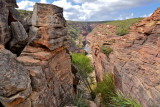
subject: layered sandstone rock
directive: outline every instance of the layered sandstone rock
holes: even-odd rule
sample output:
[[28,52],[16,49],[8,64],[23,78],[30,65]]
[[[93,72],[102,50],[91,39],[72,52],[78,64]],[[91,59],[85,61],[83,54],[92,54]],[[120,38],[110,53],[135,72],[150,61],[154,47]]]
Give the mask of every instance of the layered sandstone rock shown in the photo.
[[[106,72],[113,72],[115,75],[116,82],[116,86],[124,92],[125,94],[130,95],[134,98],[138,99],[144,107],[154,107],[152,106],[158,107],[160,104],[160,77],[160,35],[160,23],[159,25],[160,19],[160,8],[155,11],[155,13],[151,16],[147,18],[146,18],[139,23],[134,25],[131,29],[130,33],[122,37],[114,36],[114,34],[111,34],[101,35],[101,32],[98,36],[92,35],[92,32],[88,38],[88,42],[90,43],[89,47],[90,46],[95,65],[98,80],[102,80],[103,78],[103,73]],[[106,46],[112,48],[113,50],[108,56],[104,55],[100,50],[101,45],[102,46]]]
[[[66,27],[65,20],[63,17],[63,9],[54,5],[36,3],[35,6],[31,20],[32,20],[32,24],[26,23],[31,26],[27,32],[22,22],[13,12],[16,5],[13,5],[15,1],[7,0],[2,2],[4,6],[3,11],[0,15],[0,23],[0,31],[1,29],[0,36],[1,40],[0,51],[0,55],[1,59],[0,68],[1,69],[0,76],[1,83],[0,84],[0,106],[11,107],[61,107],[69,102],[71,97],[72,92],[73,80],[73,76],[71,72],[71,59],[68,50],[68,40]],[[8,4],[12,4],[8,7],[7,9]]]

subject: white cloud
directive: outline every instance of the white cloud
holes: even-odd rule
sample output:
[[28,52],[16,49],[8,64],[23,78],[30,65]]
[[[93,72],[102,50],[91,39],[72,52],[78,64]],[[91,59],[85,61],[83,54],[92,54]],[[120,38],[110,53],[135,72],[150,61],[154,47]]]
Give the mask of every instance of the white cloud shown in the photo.
[[[33,11],[33,6],[36,2],[29,0],[22,0],[22,1],[17,3],[17,5],[20,7],[18,9],[28,10]],[[40,3],[47,3],[47,0],[40,0]]]
[[[157,2],[160,0],[57,0],[52,3],[53,4],[54,4],[64,8],[64,17],[69,20],[84,21],[98,21],[105,20],[124,19],[132,18],[137,15],[132,14],[134,13],[128,13],[124,11],[126,10],[135,7]],[[32,0],[22,0],[22,1],[18,3],[18,5],[20,9],[33,10],[33,5],[36,3]],[[40,3],[47,3],[47,0],[39,0]],[[147,14],[146,16],[148,16]]]
[[33,10],[33,6],[35,3],[36,2],[25,0],[22,1],[16,4],[19,6],[19,9],[32,10]]
[[149,13],[151,14],[146,14],[140,17],[148,17],[152,15],[154,13]]
[[[57,5],[64,8],[64,14],[65,18],[72,20],[79,20],[83,21],[88,20],[104,20],[123,19],[133,18],[134,16],[134,14],[132,13],[128,13],[124,15],[120,15],[119,17],[119,14],[122,14],[124,10],[138,6],[139,6],[155,2],[159,1],[157,0],[122,0],[57,0],[59,1],[54,1],[53,4]],[[77,4],[75,6],[75,3],[79,3]]]
[[47,3],[47,0],[40,0],[40,3]]

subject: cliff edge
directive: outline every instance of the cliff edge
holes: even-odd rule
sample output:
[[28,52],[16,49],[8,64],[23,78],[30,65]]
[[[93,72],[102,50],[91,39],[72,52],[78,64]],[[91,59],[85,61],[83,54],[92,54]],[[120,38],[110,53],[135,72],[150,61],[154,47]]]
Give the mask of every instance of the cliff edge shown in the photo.
[[[118,36],[114,33],[115,31],[115,27],[111,25],[107,25],[107,24],[100,25],[96,28],[94,29],[100,29],[105,27],[105,29],[102,34],[101,30],[97,30],[97,32],[93,32],[88,35],[87,40],[88,44],[87,45],[89,51],[92,55],[94,62],[95,70],[97,78],[97,81],[102,81],[105,72],[113,72],[115,77],[116,83],[117,88],[121,90],[127,95],[129,95],[139,100],[144,107],[154,107],[152,106],[158,107],[160,104],[160,68],[160,12],[160,8],[158,8],[151,16],[144,19],[131,27],[131,32],[128,34],[124,36]],[[103,52],[103,50],[108,52]],[[103,33],[106,32],[106,34]]]

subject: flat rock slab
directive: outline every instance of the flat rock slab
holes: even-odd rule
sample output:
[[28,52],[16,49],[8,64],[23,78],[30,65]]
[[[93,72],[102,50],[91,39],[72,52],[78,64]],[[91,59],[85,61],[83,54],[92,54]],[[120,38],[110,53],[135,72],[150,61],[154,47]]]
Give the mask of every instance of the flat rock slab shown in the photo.
[[32,17],[32,25],[35,26],[47,26],[60,27],[64,27],[65,25],[65,19],[63,17],[63,8],[61,8],[57,6],[50,4],[44,4],[36,3],[34,7],[34,9]]

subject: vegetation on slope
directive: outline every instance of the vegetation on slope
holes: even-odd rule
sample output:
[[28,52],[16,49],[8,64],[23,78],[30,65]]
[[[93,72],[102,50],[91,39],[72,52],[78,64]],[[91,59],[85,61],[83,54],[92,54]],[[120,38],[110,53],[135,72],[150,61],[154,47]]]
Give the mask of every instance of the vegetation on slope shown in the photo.
[[[91,63],[90,59],[86,56],[83,54],[79,54],[76,53],[72,54],[72,62],[76,67],[79,70],[78,73],[80,77],[80,81],[81,79],[85,88],[86,87],[91,95],[94,93],[96,95],[100,95],[102,105],[104,105],[104,107],[142,107],[142,106],[139,102],[135,100],[130,97],[124,95],[121,91],[117,91],[115,87],[115,83],[113,75],[114,74],[108,73],[106,76],[103,81],[97,83],[97,85],[95,89],[91,89],[90,85],[91,85],[90,81],[88,81],[89,75],[89,73],[91,73],[93,69]],[[85,94],[82,92],[78,93],[73,98],[73,104],[78,107],[87,107],[85,103],[85,99],[86,99],[83,94]]]
[[107,57],[113,50],[113,49],[107,46],[102,46],[100,49],[100,51],[106,55]]
[[82,82],[82,83],[89,93],[93,92],[92,91],[91,87],[90,86],[92,82],[88,79],[91,79],[90,75],[88,74],[92,73],[93,69],[92,64],[91,66],[91,62],[89,58],[83,54],[77,53],[73,53],[72,56],[72,62],[74,66],[78,71],[77,75],[80,79]]
[[28,17],[32,15],[33,11],[23,10],[18,9],[18,11],[21,17],[24,18]]
[[76,95],[73,96],[73,102],[74,106],[81,107],[87,107],[85,103],[85,99],[88,99],[88,95],[92,100],[91,96],[92,98],[91,94],[92,96],[93,91],[91,87],[92,81],[92,77],[88,74],[92,73],[93,69],[92,64],[91,66],[91,62],[89,58],[83,54],[73,53],[72,56],[72,62],[74,66],[78,71],[76,75],[80,80],[79,87],[77,91]]
[[70,40],[71,46],[75,46],[76,45],[80,48],[84,47],[83,46],[83,43],[82,43],[84,40],[85,36],[87,36],[89,32],[90,33],[93,29],[98,23],[99,22],[81,22],[71,21],[67,21],[68,29],[68,35],[70,36]]
[[72,96],[73,101],[72,102],[73,105],[77,107],[88,107],[85,100],[82,95],[81,93],[77,93],[77,94]]
[[107,22],[106,24],[112,25],[116,26],[116,34],[122,36],[128,33],[129,33],[129,29],[133,24],[138,22],[144,18],[134,18],[132,19],[122,20]]
[[86,74],[88,74],[92,72],[93,70],[90,59],[86,56],[83,54],[73,53],[72,56],[72,63],[82,72]]
[[109,73],[108,73],[104,79],[104,80],[98,83],[96,89],[95,87],[95,92],[96,94],[100,94],[101,96],[101,103],[106,107],[142,107],[142,106],[139,102],[135,100],[130,97],[126,96],[120,91],[116,91],[114,79],[113,74]]

